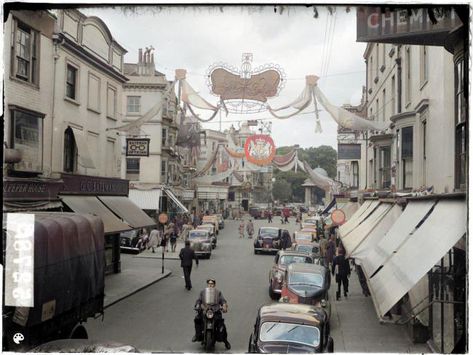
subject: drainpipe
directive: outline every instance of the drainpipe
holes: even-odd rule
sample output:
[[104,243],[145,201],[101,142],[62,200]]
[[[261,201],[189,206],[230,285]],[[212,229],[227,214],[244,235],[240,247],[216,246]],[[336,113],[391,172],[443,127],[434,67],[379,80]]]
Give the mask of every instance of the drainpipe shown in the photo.
[[401,113],[402,109],[402,73],[401,58],[400,54],[401,46],[401,45],[397,46],[397,57],[395,61],[397,65],[397,83],[398,87],[397,94],[398,94],[397,113]]
[[57,32],[52,35],[54,49],[53,58],[53,71],[52,92],[52,96],[51,127],[51,138],[50,161],[50,177],[53,172],[53,158],[54,136],[55,136],[54,131],[55,127],[54,123],[55,115],[55,98],[56,80],[57,62],[59,58],[58,49],[60,45],[64,43],[64,39],[60,37]]

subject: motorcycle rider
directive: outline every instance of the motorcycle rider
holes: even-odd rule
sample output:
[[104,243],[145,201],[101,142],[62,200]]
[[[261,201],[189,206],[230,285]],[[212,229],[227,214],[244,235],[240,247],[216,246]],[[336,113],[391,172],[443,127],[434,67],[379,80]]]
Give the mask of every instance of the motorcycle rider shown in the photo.
[[[204,300],[205,289],[200,292],[199,297],[196,301],[195,308],[198,312],[194,320],[195,328],[195,334],[193,338],[192,337],[192,342],[201,341],[203,338],[204,323],[203,320],[203,314],[201,306]],[[227,334],[226,327],[222,315],[219,311],[216,320],[216,328],[221,340],[220,341],[224,342],[225,346],[227,350],[231,348],[231,344],[227,341]],[[228,309],[228,305],[226,300],[220,290],[216,290],[218,303],[221,307],[223,313],[226,313]],[[209,278],[207,281],[207,287],[211,288],[215,288],[216,283],[216,279]]]

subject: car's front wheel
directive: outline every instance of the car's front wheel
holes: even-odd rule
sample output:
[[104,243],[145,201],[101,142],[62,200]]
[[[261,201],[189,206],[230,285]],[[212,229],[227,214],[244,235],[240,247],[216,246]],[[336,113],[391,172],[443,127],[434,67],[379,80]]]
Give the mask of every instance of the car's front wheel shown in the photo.
[[275,292],[274,293],[272,289],[271,282],[268,289],[269,293],[269,295],[272,300],[277,300],[277,294]]

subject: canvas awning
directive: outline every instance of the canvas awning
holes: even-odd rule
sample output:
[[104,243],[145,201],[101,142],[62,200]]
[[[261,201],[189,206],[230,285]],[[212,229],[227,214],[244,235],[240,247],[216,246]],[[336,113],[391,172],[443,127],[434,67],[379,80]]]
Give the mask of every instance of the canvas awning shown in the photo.
[[377,206],[369,216],[365,219],[355,228],[350,232],[340,237],[347,252],[347,256],[350,256],[364,240],[389,211],[393,205],[390,203],[381,203],[377,205]]
[[54,209],[58,209],[63,207],[63,203],[59,200],[55,201],[48,200],[28,201],[19,201],[3,200],[3,212],[36,211]]
[[379,205],[379,201],[375,200],[368,200],[362,205],[348,221],[339,228],[339,233],[342,238],[353,230]]
[[86,137],[81,130],[76,129],[78,128],[71,127],[74,134],[74,139],[77,147],[79,160],[79,164],[84,167],[89,168],[95,168],[95,165],[90,153],[87,142]]
[[332,200],[323,211],[322,214],[328,213],[331,208],[335,206],[336,202],[336,200],[334,197]]
[[163,191],[159,188],[154,189],[145,190],[133,189],[129,189],[129,199],[135,204],[143,210],[156,210],[154,211],[160,210],[160,199]]
[[392,226],[402,213],[402,210],[400,206],[396,204],[392,204],[392,206],[389,210],[379,222],[360,244],[351,252],[351,257],[354,258],[357,264],[363,263],[363,261],[371,250],[384,238],[386,234]]
[[414,230],[416,225],[422,220],[435,203],[434,199],[424,201],[410,201],[401,215],[395,222],[382,240],[376,245],[374,247],[363,260],[362,265],[366,275],[369,279],[375,272],[402,244],[409,234]]
[[147,215],[136,205],[126,196],[98,196],[98,199],[111,210],[120,217],[127,223],[134,228],[141,228],[146,227],[153,226],[157,224],[154,220]]
[[348,221],[354,214],[359,208],[359,207],[358,203],[354,202],[348,202],[341,208],[345,214],[346,221]]
[[163,189],[166,194],[174,203],[179,209],[181,213],[188,213],[189,211],[187,209],[172,192],[171,190],[167,189]]
[[60,197],[64,203],[74,212],[86,214],[91,214],[99,217],[103,220],[105,234],[112,234],[133,229],[129,225],[124,223],[117,217],[102,203],[95,196],[61,195]]
[[382,317],[387,312],[449,251],[466,232],[467,218],[467,203],[463,200],[440,200],[435,206],[432,212],[419,227],[411,234],[400,248],[384,265],[382,269],[368,281],[373,300],[378,316]]

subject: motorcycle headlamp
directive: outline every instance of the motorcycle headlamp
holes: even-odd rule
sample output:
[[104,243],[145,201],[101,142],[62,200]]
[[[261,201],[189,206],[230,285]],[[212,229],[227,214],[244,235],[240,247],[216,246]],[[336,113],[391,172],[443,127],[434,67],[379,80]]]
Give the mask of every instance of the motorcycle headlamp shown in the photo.
[[206,317],[210,319],[213,318],[214,314],[214,312],[210,309],[209,308],[206,312]]

